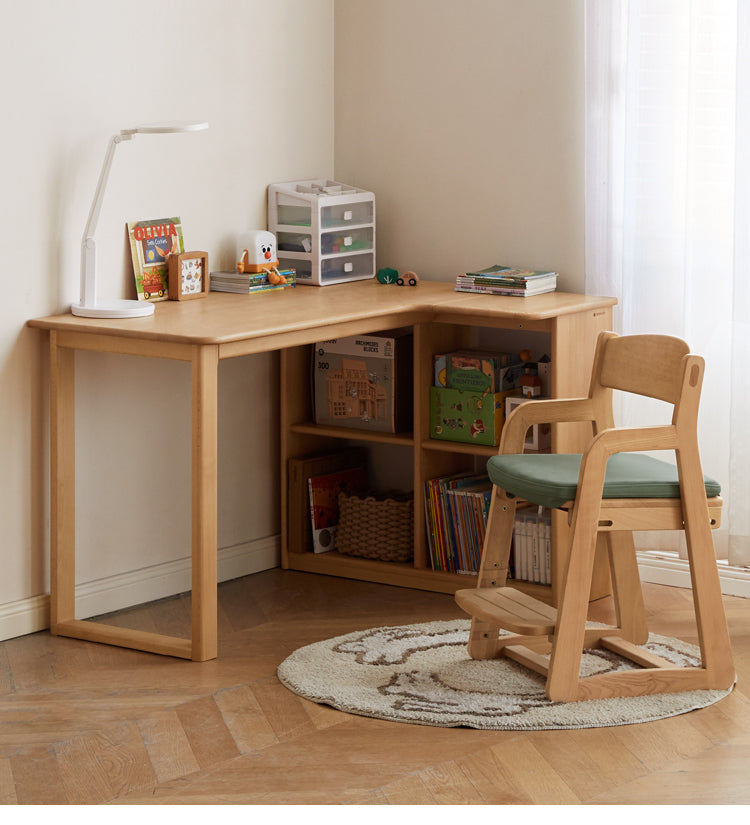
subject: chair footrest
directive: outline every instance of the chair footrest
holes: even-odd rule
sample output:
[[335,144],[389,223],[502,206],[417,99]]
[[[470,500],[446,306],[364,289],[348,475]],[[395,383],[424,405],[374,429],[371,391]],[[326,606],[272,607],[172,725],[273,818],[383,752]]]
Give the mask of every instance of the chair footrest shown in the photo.
[[507,587],[500,588],[479,588],[459,590],[455,594],[456,603],[471,616],[481,621],[521,635],[550,635],[554,633],[557,617],[556,609],[520,591]]

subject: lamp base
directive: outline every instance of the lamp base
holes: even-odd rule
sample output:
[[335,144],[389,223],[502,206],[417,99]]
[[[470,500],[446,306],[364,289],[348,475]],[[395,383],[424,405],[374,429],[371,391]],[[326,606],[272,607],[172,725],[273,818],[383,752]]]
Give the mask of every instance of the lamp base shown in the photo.
[[154,304],[144,301],[122,299],[106,301],[90,306],[79,303],[71,305],[71,313],[76,316],[100,318],[129,318],[151,316],[154,312]]

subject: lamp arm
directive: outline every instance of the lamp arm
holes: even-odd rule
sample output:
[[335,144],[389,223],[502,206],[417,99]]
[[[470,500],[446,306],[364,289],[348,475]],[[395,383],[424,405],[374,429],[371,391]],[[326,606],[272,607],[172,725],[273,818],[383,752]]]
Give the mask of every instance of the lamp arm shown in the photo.
[[115,151],[117,144],[124,140],[131,140],[135,130],[124,130],[110,139],[85,229],[81,247],[81,282],[82,286],[81,303],[85,306],[94,306],[96,302],[96,245],[94,236]]

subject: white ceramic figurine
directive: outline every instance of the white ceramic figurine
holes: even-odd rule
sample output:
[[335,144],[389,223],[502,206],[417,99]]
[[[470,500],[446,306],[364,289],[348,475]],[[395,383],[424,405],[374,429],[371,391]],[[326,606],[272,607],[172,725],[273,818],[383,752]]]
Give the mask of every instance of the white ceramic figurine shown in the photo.
[[286,283],[286,278],[279,273],[276,246],[276,239],[272,232],[261,230],[252,230],[240,235],[238,241],[238,255],[237,272],[242,273],[258,273],[267,272],[270,284],[281,284]]

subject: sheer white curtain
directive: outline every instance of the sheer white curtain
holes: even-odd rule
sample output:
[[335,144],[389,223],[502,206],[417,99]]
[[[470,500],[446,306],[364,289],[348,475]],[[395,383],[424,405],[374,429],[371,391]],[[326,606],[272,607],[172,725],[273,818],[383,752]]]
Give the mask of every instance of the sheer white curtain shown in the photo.
[[[587,119],[586,202],[586,292],[617,296],[616,330],[622,333],[659,332],[684,338],[707,362],[700,417],[700,434],[704,471],[721,482],[725,501],[724,523],[716,535],[717,554],[737,566],[750,566],[750,235],[750,0],[586,0],[586,115]],[[640,412],[621,402],[621,421],[632,426],[647,422],[660,404]]]

